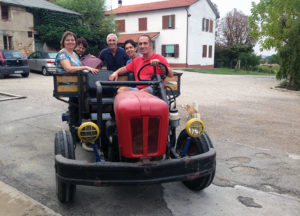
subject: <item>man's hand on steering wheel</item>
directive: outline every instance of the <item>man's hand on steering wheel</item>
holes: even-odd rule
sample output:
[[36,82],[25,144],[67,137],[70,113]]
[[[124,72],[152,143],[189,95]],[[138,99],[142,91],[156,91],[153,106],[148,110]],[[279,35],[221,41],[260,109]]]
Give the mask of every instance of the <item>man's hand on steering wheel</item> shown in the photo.
[[152,79],[141,79],[140,75],[142,70],[146,67],[148,66],[152,66],[154,70],[154,74],[156,75],[157,74],[156,71],[156,66],[158,66],[160,70],[163,70],[161,71],[165,74],[160,78],[165,79],[167,75],[168,77],[168,69],[166,65],[162,63],[157,59],[154,59],[150,61],[150,63],[144,65],[140,68],[138,72],[137,77],[139,81],[149,81]]
[[150,61],[150,65],[153,66],[158,66],[160,70],[162,70],[163,73],[166,74],[165,67],[160,64],[159,65],[160,61],[159,59],[154,59]]

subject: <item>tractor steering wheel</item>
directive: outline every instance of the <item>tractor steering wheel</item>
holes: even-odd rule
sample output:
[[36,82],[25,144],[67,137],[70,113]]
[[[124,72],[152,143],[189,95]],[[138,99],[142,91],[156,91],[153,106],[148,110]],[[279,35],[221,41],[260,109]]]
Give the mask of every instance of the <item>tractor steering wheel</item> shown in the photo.
[[[151,81],[151,79],[142,79],[140,78],[140,74],[143,69],[148,66],[152,66],[150,65],[152,64],[148,63],[144,65],[139,69],[137,76],[138,80],[141,81]],[[166,75],[161,78],[164,79],[165,79],[169,72],[167,66],[164,64],[160,62],[158,64],[162,65],[165,69],[165,74],[163,75]],[[152,75],[156,75],[157,74],[156,71],[156,66],[153,66],[154,70],[154,74]]]

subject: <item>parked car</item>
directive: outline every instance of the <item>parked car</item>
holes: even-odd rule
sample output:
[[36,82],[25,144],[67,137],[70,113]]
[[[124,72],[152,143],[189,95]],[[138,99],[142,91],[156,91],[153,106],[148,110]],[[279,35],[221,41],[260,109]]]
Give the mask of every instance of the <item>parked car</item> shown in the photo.
[[47,75],[52,74],[56,71],[55,60],[57,53],[58,52],[50,51],[36,51],[29,56],[28,59],[30,70],[42,72],[42,74],[46,76]]
[[24,77],[28,77],[29,75],[30,69],[29,69],[27,57],[17,50],[0,50],[0,78],[4,78],[6,76],[10,74],[21,74],[23,78]]

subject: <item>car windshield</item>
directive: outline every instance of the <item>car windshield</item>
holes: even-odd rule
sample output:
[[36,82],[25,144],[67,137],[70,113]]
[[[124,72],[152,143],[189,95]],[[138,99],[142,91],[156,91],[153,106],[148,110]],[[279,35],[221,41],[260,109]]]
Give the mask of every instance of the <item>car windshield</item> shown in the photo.
[[49,58],[54,59],[56,58],[57,53],[48,53]]
[[4,59],[15,59],[19,58],[24,59],[25,57],[18,51],[4,51],[3,54]]

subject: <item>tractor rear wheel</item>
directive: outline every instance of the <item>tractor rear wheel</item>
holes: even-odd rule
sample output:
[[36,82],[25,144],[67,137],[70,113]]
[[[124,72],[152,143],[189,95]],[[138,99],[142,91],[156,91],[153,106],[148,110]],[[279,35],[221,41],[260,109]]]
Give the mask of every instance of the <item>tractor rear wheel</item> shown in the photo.
[[[195,138],[191,138],[191,142],[190,143],[189,148],[187,151],[186,156],[193,156],[201,154],[209,151],[209,148],[213,148],[212,142],[211,141],[207,133],[205,131],[202,136]],[[183,181],[183,184],[187,187],[192,190],[198,191],[202,190],[207,187],[211,184],[214,178],[215,173],[215,169],[211,174],[197,178],[196,179]],[[177,153],[181,156],[183,155],[185,145],[189,137],[186,131],[182,130],[178,138],[176,148]]]
[[[75,159],[75,147],[71,133],[68,131],[63,130],[58,132],[57,131],[55,138],[55,155],[59,155],[59,154],[66,158],[71,159]],[[65,202],[71,202],[73,199],[75,195],[76,189],[76,185],[65,183],[62,181],[56,176],[56,190],[57,196],[60,202],[64,203]]]

